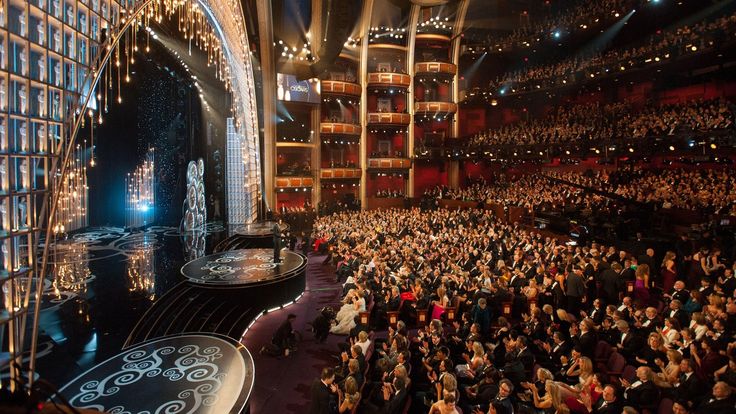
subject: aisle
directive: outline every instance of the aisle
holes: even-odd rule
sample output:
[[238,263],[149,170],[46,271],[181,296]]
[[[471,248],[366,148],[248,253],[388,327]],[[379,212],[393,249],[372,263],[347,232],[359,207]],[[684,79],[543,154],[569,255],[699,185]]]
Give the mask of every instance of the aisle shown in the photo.
[[[254,390],[250,398],[250,413],[303,413],[309,409],[309,397],[311,382],[318,377],[323,367],[336,365],[337,343],[344,341],[345,337],[330,335],[324,344],[316,343],[307,323],[313,320],[321,308],[327,305],[337,305],[341,298],[342,287],[334,282],[334,269],[330,266],[321,264],[325,256],[309,255],[307,269],[307,286],[304,296],[296,303],[284,309],[265,315],[256,322],[241,341],[252,352],[255,362],[256,377]],[[287,358],[279,359],[267,356],[262,356],[258,352],[263,345],[269,343],[272,335],[290,312],[298,316],[293,327],[302,333],[304,339],[298,346],[298,351]]]

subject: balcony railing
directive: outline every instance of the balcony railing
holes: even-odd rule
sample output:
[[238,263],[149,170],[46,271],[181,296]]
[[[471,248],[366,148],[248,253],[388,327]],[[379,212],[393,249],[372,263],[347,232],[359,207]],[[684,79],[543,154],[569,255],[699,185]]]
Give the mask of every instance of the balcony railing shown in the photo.
[[415,65],[415,73],[420,74],[428,73],[429,74],[446,74],[454,76],[457,72],[457,66],[451,63],[441,62],[433,61],[435,62],[417,62]]
[[368,169],[410,169],[412,163],[410,159],[406,158],[368,158]]
[[368,125],[398,125],[405,126],[410,124],[411,120],[411,115],[407,113],[379,112],[373,113],[368,113]]
[[334,122],[327,120],[320,122],[320,133],[323,134],[353,135],[360,135],[362,129],[360,125],[341,122]]
[[362,92],[362,87],[358,84],[349,82],[333,80],[321,80],[321,93],[326,94],[335,94],[353,96],[360,96]]
[[293,188],[312,187],[314,183],[314,178],[311,176],[301,176],[297,177],[287,176],[277,176],[275,180],[275,184],[276,188]]
[[448,114],[457,112],[457,104],[450,102],[415,102],[415,113],[420,114],[424,114],[428,113],[433,114]]
[[322,168],[320,172],[321,179],[357,179],[361,178],[362,172],[361,168]]
[[368,73],[368,85],[377,86],[383,86],[403,88],[408,88],[411,83],[411,78],[408,74],[384,72],[375,72],[373,73]]

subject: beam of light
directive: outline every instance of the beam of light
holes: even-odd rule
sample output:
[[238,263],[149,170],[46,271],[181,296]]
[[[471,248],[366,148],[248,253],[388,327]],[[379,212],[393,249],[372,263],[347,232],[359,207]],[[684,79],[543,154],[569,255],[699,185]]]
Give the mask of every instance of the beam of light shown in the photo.
[[587,56],[602,51],[606,46],[612,42],[615,37],[619,34],[628,21],[634,14],[637,11],[634,9],[594,39],[584,46],[578,54],[580,56]]
[[484,61],[488,54],[488,52],[485,52],[471,65],[464,71],[462,76],[466,79],[472,79],[481,66],[482,62]]
[[283,101],[277,101],[276,105],[277,109],[276,114],[277,112],[277,118],[281,118],[283,120],[282,121],[287,119],[293,123],[294,119],[284,104]]

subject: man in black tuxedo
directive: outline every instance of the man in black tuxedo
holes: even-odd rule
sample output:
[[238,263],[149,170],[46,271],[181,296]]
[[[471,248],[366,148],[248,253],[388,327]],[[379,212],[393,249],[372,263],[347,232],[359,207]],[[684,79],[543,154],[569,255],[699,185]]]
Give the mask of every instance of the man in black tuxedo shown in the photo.
[[531,374],[533,367],[535,363],[535,358],[532,352],[528,347],[528,339],[524,336],[519,336],[516,341],[517,345],[517,351],[516,358],[523,363],[525,373]]
[[590,398],[588,394],[586,394],[587,398],[583,398],[584,403],[589,412],[596,414],[619,414],[622,412],[623,404],[621,400],[617,395],[616,388],[612,385],[609,384],[604,387],[601,397],[597,400],[595,404],[591,404]]
[[690,317],[682,308],[682,304],[679,300],[673,299],[669,305],[669,310],[665,314],[667,318],[673,318],[679,321],[681,326],[688,326]]
[[620,294],[624,292],[626,286],[626,282],[622,275],[622,266],[618,263],[613,263],[610,268],[606,269],[599,274],[598,280],[601,284],[602,297],[604,298],[607,304],[617,304],[619,301]]
[[595,326],[599,326],[606,315],[606,312],[603,305],[601,299],[597,298],[593,301],[593,306],[590,311],[586,314],[580,313],[584,317],[587,315],[593,322]]
[[657,406],[660,396],[659,390],[653,381],[648,380],[654,375],[650,367],[640,366],[636,371],[637,382],[631,383],[621,378],[621,383],[627,387],[624,393],[624,399],[627,405],[630,405],[638,409],[645,408],[652,409]]
[[616,325],[620,333],[620,336],[616,345],[617,350],[631,364],[635,363],[635,358],[638,351],[642,344],[638,337],[630,328],[628,323],[623,320],[617,320]]
[[585,281],[583,275],[583,270],[580,266],[575,265],[572,272],[567,276],[566,281],[567,311],[574,315],[578,315],[581,308],[586,291]]
[[688,401],[692,406],[691,408],[698,405],[705,393],[706,388],[704,383],[702,381],[695,373],[693,369],[693,363],[688,359],[684,359],[679,363],[680,371],[680,376],[679,381],[672,390],[672,396]]
[[669,292],[664,295],[672,300],[677,300],[681,303],[686,303],[689,298],[689,291],[685,287],[685,283],[682,281],[676,281],[673,286],[673,289]]
[[734,269],[730,268],[725,268],[723,272],[723,276],[718,279],[718,283],[723,293],[726,297],[730,297],[736,289],[736,276],[734,276]]
[[312,384],[310,393],[311,397],[311,402],[309,414],[329,414],[333,411],[330,408],[331,400],[336,397],[337,390],[337,386],[334,382],[335,378],[334,368],[323,368],[320,380],[315,380]]
[[712,397],[707,399],[700,404],[697,411],[698,414],[730,414],[736,412],[736,399],[733,398],[730,387],[726,382],[720,381],[713,386]]
[[594,355],[597,342],[594,323],[590,318],[585,318],[579,324],[580,334],[577,338],[573,338],[573,342],[577,342],[578,347],[580,348],[580,352],[585,356],[594,360]]
[[382,392],[382,405],[376,405],[372,403],[367,403],[364,412],[374,414],[399,414],[402,412],[408,396],[408,392],[406,389],[406,380],[402,377],[395,377],[392,383],[383,385]]

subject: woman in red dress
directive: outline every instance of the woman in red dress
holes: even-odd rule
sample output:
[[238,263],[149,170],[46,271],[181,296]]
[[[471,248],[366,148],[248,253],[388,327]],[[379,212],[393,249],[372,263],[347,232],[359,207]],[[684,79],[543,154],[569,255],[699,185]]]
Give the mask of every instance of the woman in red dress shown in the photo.
[[664,293],[670,292],[673,288],[674,284],[677,279],[677,271],[675,267],[675,262],[676,256],[674,252],[668,251],[665,256],[663,260],[660,272],[662,280],[662,288]]
[[589,398],[591,406],[594,406],[602,394],[605,382],[602,377],[603,373],[596,373],[592,378],[588,387],[583,388],[579,398],[571,397],[566,398],[565,402],[571,413],[588,414],[590,413],[586,407],[585,401]]

